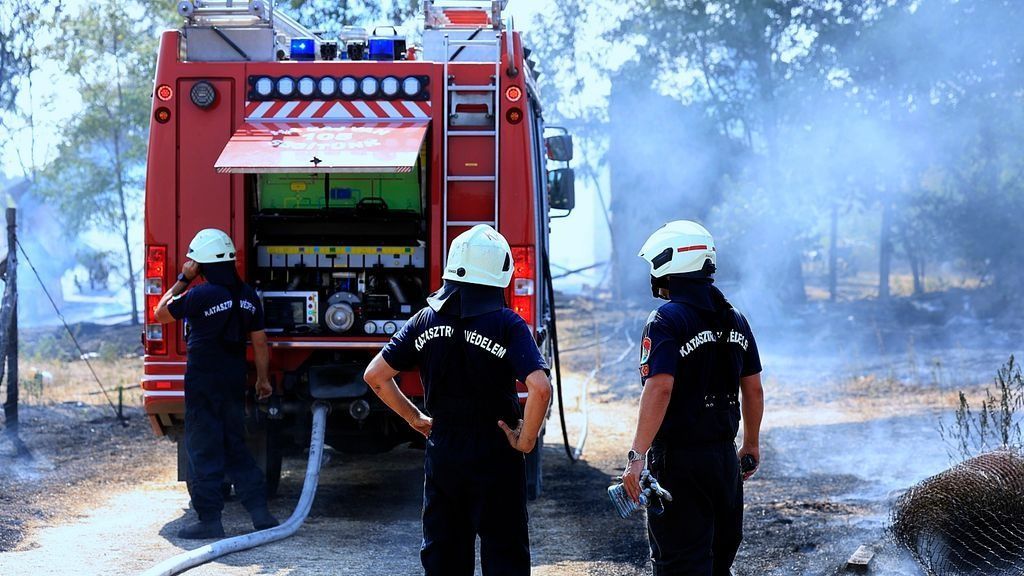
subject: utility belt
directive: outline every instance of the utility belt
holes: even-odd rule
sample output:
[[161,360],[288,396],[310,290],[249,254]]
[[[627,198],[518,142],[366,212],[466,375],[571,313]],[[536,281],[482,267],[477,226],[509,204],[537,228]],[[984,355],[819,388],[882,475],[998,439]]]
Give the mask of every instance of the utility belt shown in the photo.
[[232,350],[219,347],[215,349],[189,350],[186,359],[186,369],[201,372],[222,372],[226,370],[246,370],[246,357],[244,348]]
[[727,449],[732,450],[736,450],[735,439],[713,439],[701,441],[681,441],[656,438],[650,447],[650,452],[670,453],[677,452],[714,452]]

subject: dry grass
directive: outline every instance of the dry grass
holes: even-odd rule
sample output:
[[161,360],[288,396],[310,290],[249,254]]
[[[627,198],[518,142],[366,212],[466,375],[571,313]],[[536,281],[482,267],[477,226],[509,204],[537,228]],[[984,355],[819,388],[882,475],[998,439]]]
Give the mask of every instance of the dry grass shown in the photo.
[[[20,378],[21,402],[26,405],[39,405],[44,406],[70,402],[98,405],[103,405],[107,402],[84,360],[65,361],[56,359],[22,358],[20,362]],[[118,403],[118,389],[123,387],[123,402],[125,406],[142,406],[142,392],[139,386],[139,379],[143,371],[141,358],[108,359],[96,358],[88,360],[113,403]],[[49,374],[53,379],[46,378],[44,374]]]

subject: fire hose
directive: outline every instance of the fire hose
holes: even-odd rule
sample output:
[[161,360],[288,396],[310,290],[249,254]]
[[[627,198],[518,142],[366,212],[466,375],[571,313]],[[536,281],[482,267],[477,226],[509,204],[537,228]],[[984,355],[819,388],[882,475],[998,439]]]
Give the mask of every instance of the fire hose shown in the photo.
[[543,270],[547,294],[550,305],[551,320],[550,322],[555,382],[558,401],[558,408],[564,447],[568,459],[573,463],[577,462],[581,455],[586,438],[586,429],[585,427],[581,441],[575,450],[570,446],[564,409],[563,388],[560,366],[557,327],[557,319],[553,284],[549,258],[547,250],[543,250]]
[[291,516],[282,524],[276,527],[220,540],[170,558],[144,572],[141,576],[171,576],[229,554],[284,539],[295,534],[309,514],[316,492],[322,460],[327,415],[330,404],[317,400],[312,407],[313,420],[308,463],[302,491],[297,505]]

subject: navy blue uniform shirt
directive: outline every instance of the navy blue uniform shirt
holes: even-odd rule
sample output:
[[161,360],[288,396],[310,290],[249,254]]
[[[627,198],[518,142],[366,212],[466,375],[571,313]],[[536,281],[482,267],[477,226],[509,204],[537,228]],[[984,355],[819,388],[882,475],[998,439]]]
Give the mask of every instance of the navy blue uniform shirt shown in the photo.
[[262,304],[254,289],[245,284],[240,285],[238,292],[238,310],[233,313],[233,297],[231,291],[225,286],[206,283],[195,286],[168,302],[168,310],[175,319],[184,319],[188,356],[204,355],[243,354],[249,333],[265,329]]
[[645,327],[641,344],[640,371],[642,382],[655,375],[666,374],[674,376],[674,385],[664,421],[655,438],[655,444],[670,446],[697,445],[735,440],[740,419],[739,398],[739,378],[760,373],[762,368],[755,340],[745,317],[735,308],[720,312],[714,310],[707,298],[676,297],[651,313]]
[[525,381],[527,376],[537,370],[547,370],[548,366],[536,345],[533,334],[523,319],[510,309],[506,308],[467,318],[435,312],[431,307],[425,307],[412,317],[382,350],[382,358],[395,370],[406,371],[418,366],[425,392],[426,412],[435,419],[435,425],[475,424],[493,428],[499,419],[513,426],[521,414],[516,387],[516,380]]

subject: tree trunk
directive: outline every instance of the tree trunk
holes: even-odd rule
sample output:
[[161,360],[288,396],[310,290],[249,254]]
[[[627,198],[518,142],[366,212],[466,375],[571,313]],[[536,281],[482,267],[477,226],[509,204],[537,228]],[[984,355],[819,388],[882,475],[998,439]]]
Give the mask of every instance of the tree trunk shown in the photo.
[[[116,122],[113,136],[115,173],[121,221],[121,235],[124,246],[127,270],[127,283],[130,291],[131,305],[131,324],[136,325],[140,324],[136,278],[131,249],[132,245],[130,239],[129,218],[127,207],[124,174],[124,167],[121,146],[121,123]],[[124,100],[120,72],[119,47],[116,34],[112,34],[115,62],[117,97],[117,111],[124,110]]]
[[833,203],[831,210],[831,219],[829,249],[828,281],[830,301],[835,302],[837,298],[837,245],[838,223],[838,205]]
[[890,294],[890,288],[889,286],[891,263],[893,249],[892,240],[892,204],[887,200],[883,200],[883,207],[881,228],[879,250],[879,276],[878,299],[883,302],[888,301]]

